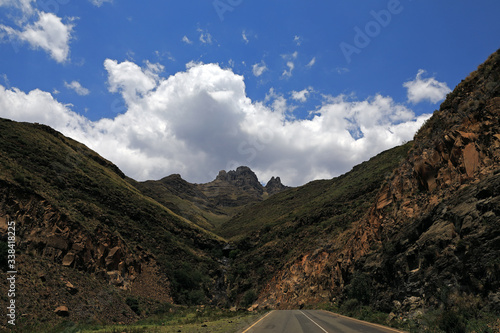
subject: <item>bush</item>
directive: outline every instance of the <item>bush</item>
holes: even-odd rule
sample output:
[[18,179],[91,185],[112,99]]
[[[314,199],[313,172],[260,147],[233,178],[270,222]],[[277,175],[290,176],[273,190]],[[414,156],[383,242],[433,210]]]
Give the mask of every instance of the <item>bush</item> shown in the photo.
[[188,304],[192,305],[196,305],[203,304],[205,300],[205,293],[201,290],[197,289],[199,290],[192,290],[187,293],[187,300]]
[[257,293],[254,291],[256,290],[248,290],[245,294],[241,303],[242,306],[244,307],[248,307],[252,305],[257,298]]
[[439,321],[439,327],[446,332],[461,333],[466,333],[467,331],[466,326],[467,328],[467,322],[464,317],[460,315],[455,311],[444,311]]
[[353,316],[357,313],[360,306],[359,301],[356,299],[349,299],[341,305],[341,309],[340,307],[341,312],[349,316]]
[[138,315],[140,315],[140,311],[139,302],[136,298],[131,297],[127,297],[126,299],[126,303],[130,308],[133,311]]
[[368,277],[364,274],[355,274],[350,284],[347,289],[348,289],[347,295],[349,299],[354,299],[358,301],[363,304],[368,304],[370,300],[371,296],[370,281]]

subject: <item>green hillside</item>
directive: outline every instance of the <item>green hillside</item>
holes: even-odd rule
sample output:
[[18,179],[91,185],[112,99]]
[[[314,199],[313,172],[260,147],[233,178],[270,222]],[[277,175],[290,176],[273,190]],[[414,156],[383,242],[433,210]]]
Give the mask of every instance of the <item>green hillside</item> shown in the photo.
[[382,153],[355,167],[349,172],[335,179],[314,181],[303,186],[279,193],[260,203],[248,207],[218,229],[218,233],[232,241],[236,247],[230,255],[234,259],[229,279],[232,284],[232,297],[239,297],[248,291],[257,290],[265,285],[272,276],[282,268],[284,264],[313,249],[330,242],[332,238],[348,228],[365,214],[373,203],[381,185],[406,155],[413,143],[408,143]]
[[[217,258],[224,244],[222,238],[206,231],[145,195],[129,183],[124,174],[114,165],[83,145],[44,125],[21,123],[0,119],[0,218],[17,221],[17,235],[21,241],[18,248],[25,263],[33,267],[48,259],[54,261],[60,269],[51,279],[58,279],[65,266],[77,269],[81,280],[91,275],[102,278],[103,288],[116,271],[125,284],[131,283],[130,292],[148,297],[145,267],[152,267],[154,282],[158,295],[151,295],[152,299],[168,301],[171,296],[176,303],[202,303],[223,301],[214,298],[214,285],[221,275]],[[47,309],[36,309],[41,312],[51,312],[56,305],[47,300]],[[36,296],[36,291],[26,289],[22,297]],[[129,308],[125,303],[118,306]]]

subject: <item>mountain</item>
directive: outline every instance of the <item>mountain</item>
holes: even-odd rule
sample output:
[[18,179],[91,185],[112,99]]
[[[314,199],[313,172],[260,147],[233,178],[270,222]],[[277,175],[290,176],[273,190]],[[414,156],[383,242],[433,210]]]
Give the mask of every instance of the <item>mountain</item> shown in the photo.
[[[313,252],[319,247],[327,245],[336,237],[350,227],[353,220],[361,218],[370,207],[385,179],[406,155],[413,143],[409,143],[380,154],[357,166],[344,175],[330,180],[318,180],[297,188],[290,189],[275,195],[260,203],[247,207],[230,220],[221,225],[217,233],[229,240],[235,247],[233,261],[228,277],[230,293],[233,297],[232,301],[238,302],[246,293],[255,292],[264,287],[278,274],[288,274],[287,268],[288,263],[302,257],[304,253]],[[280,300],[273,304],[267,299],[258,303],[270,307],[280,307],[284,303]],[[267,295],[265,290],[261,290],[262,295]],[[294,307],[300,304],[289,304]],[[300,300],[307,303],[308,299]],[[302,279],[296,282],[301,284]]]
[[[406,155],[386,177],[373,196],[365,201],[369,206],[358,214],[351,214],[345,231],[328,237],[321,243],[312,245],[300,254],[289,257],[286,264],[259,290],[257,303],[261,306],[286,308],[315,303],[355,304],[354,301],[394,315],[393,318],[403,317],[412,319],[432,309],[438,310],[441,328],[457,332],[465,330],[467,323],[477,319],[483,311],[498,311],[500,307],[500,225],[500,51],[497,51],[483,64],[458,85],[416,135],[411,148]],[[265,202],[252,208],[259,213],[256,220],[246,222],[244,226],[257,225],[274,211]],[[269,241],[280,241],[279,230],[285,232],[287,225],[274,232],[277,236]],[[323,238],[324,233],[317,233],[312,239]],[[477,310],[463,310],[472,305]],[[338,213],[331,212],[330,218],[334,218]],[[297,223],[294,227],[294,233],[299,231]]]
[[229,171],[221,170],[214,181],[204,184],[192,184],[182,179],[180,175],[172,175],[157,181],[136,182],[131,179],[131,184],[144,193],[185,218],[208,230],[214,230],[240,211],[244,207],[261,201],[273,194],[281,192],[289,188],[283,185],[279,177],[272,177],[264,188],[260,182],[254,172],[246,166],[241,166],[234,170]]
[[[242,166],[230,171],[220,171],[213,181],[205,184],[191,184],[175,174],[156,181],[138,182],[125,176],[116,166],[81,144],[44,125],[23,123],[0,119],[0,252],[8,253],[8,224],[16,223],[16,297],[18,324],[21,331],[40,331],[68,322],[105,323],[132,322],[152,314],[164,315],[172,305],[206,305],[255,309],[315,307],[329,309],[399,327],[409,331],[490,332],[500,329],[500,187],[500,49],[458,85],[416,134],[413,141],[386,151],[356,166],[344,175],[328,180],[319,180],[294,188],[284,187],[279,177],[272,177],[264,187],[250,168]],[[9,270],[6,254],[0,262],[2,272]],[[0,307],[7,307],[8,296],[0,298]],[[1,280],[5,291],[10,285],[6,278]]]
[[[144,311],[151,311],[165,303],[212,303],[225,302],[215,296],[217,285],[223,277],[218,254],[226,244],[223,239],[203,229],[137,190],[117,167],[83,145],[44,125],[21,123],[0,119],[0,230],[2,237],[0,244],[3,253],[6,249],[7,224],[13,220],[16,224],[18,277],[16,282],[20,292],[16,294],[19,318],[18,325],[37,323],[44,323],[49,326],[59,318],[53,311],[60,306],[67,306],[72,321],[87,320],[126,322],[139,318],[127,303],[127,299],[138,301]],[[2,261],[2,270],[7,271],[6,262]],[[0,301],[2,307],[6,306],[6,297]],[[30,317],[20,316],[28,312]],[[6,287],[6,278],[1,283]]]

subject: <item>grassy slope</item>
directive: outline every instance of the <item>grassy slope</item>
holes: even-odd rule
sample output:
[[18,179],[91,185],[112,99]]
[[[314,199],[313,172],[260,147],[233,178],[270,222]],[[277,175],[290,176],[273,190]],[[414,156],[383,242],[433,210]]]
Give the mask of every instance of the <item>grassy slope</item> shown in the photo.
[[319,222],[329,230],[335,225],[343,227],[345,222],[352,222],[359,214],[363,214],[370,205],[373,195],[379,188],[382,182],[392,171],[405,156],[412,144],[411,143],[384,152],[361,164],[356,166],[349,172],[334,179],[313,181],[303,186],[291,189],[275,195],[260,203],[247,208],[232,219],[221,226],[217,233],[229,239],[236,241],[247,235],[257,231],[275,226],[279,228],[286,226],[289,222],[297,222],[301,225],[317,224]]
[[273,196],[261,203],[248,207],[231,220],[222,225],[218,233],[234,242],[237,248],[231,255],[234,260],[229,277],[232,287],[231,296],[234,300],[247,291],[254,289],[258,290],[289,260],[295,258],[299,255],[322,245],[348,227],[367,212],[384,180],[406,155],[412,144],[408,144],[388,150],[357,166],[344,175],[330,180],[315,181],[298,188],[291,189]]
[[83,145],[66,137],[46,126],[34,124],[20,123],[0,119],[0,181],[10,187],[20,189],[28,193],[35,193],[67,216],[69,220],[78,223],[90,232],[98,228],[103,228],[121,237],[133,252],[137,245],[153,253],[168,274],[178,269],[187,270],[193,269],[200,271],[202,275],[208,275],[209,270],[214,270],[218,265],[210,254],[221,247],[222,239],[175,214],[152,199],[146,196],[126,181],[124,174],[114,165]]
[[172,175],[156,181],[137,182],[133,180],[129,180],[130,183],[146,195],[154,199],[180,216],[185,218],[206,230],[214,230],[215,226],[220,224],[228,220],[231,212],[229,208],[219,207],[214,206],[206,195],[200,191],[197,185],[188,183],[177,175]]

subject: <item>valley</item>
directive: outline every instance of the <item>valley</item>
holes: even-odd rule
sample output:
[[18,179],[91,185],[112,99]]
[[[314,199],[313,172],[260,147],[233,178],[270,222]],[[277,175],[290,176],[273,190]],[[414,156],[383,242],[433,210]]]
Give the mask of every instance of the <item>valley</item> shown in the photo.
[[[115,165],[84,145],[44,125],[0,119],[0,228],[3,277],[10,270],[6,260],[9,247],[8,224],[16,221],[17,332],[50,331],[52,327],[69,328],[132,324],[150,319],[157,324],[177,315],[183,318],[202,316],[206,312],[218,312],[209,322],[243,315],[240,331],[271,310],[292,310],[297,326],[322,326],[326,315],[312,310],[327,310],[412,332],[494,332],[500,329],[500,123],[500,51],[497,51],[456,87],[410,142],[378,154],[337,178],[315,181],[293,188],[282,184],[279,175],[274,175],[264,186],[249,167],[241,166],[234,170],[221,170],[210,183],[192,184],[176,174],[157,180],[140,182],[128,177]],[[0,307],[7,308],[9,300],[4,293],[0,299]],[[8,290],[8,279],[2,278],[2,290]],[[307,313],[313,320],[304,320]]]

